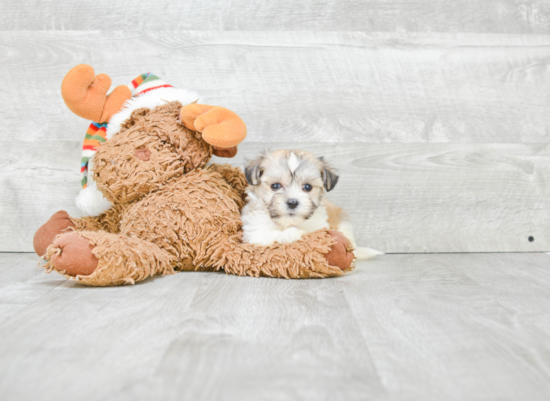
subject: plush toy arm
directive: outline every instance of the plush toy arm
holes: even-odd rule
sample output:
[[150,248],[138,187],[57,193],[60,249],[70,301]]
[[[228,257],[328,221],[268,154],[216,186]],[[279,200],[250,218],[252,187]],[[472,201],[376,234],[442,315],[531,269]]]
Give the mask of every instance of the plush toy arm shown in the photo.
[[288,244],[282,244],[276,243],[270,246],[259,246],[238,242],[233,239],[228,239],[217,251],[215,255],[218,259],[214,262],[213,267],[217,269],[222,269],[231,274],[256,277],[261,276],[284,278],[318,278],[339,276],[354,268],[354,256],[348,240],[340,234],[334,231],[323,229],[305,235],[298,241]]
[[215,147],[226,149],[235,147],[245,139],[247,130],[244,121],[235,113],[223,107],[198,104],[193,103],[182,107],[180,114],[180,119],[187,128],[192,130],[201,132],[204,140]]
[[115,205],[104,213],[96,217],[87,216],[89,217],[78,218],[70,217],[71,220],[75,226],[75,230],[98,231],[105,231],[111,233],[118,233],[120,230],[119,226],[121,213],[123,208],[119,205]]
[[[234,167],[228,164],[213,164],[207,167],[209,170],[214,171],[220,174],[225,181],[238,192],[241,199],[244,199],[244,192],[248,185],[244,174],[239,167]],[[238,209],[241,209],[245,204],[240,204]]]

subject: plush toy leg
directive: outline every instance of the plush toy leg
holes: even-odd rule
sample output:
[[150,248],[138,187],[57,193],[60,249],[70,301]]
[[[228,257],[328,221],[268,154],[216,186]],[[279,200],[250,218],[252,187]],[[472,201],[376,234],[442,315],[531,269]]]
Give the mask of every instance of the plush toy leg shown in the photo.
[[46,256],[51,256],[51,262],[57,271],[63,271],[72,276],[81,275],[90,275],[95,271],[98,265],[98,260],[93,253],[93,247],[87,239],[83,237],[77,232],[72,232],[60,236],[55,239],[50,249],[54,250],[52,254]]
[[119,232],[119,225],[120,217],[123,207],[119,205],[115,205],[105,213],[97,217],[90,217],[78,218],[70,217],[66,211],[58,211],[43,225],[36,231],[33,241],[34,249],[38,256],[44,256],[48,247],[52,243],[57,235],[74,229],[80,231],[99,231],[101,230],[113,233]]
[[161,274],[173,274],[176,263],[176,258],[156,245],[139,239],[118,234],[113,234],[101,231],[97,232],[87,231],[76,231],[57,237],[52,245],[48,247],[45,258],[48,262],[44,266],[48,272],[54,270],[69,278],[90,286],[103,286],[127,284],[133,284],[150,276]]
[[248,244],[239,243],[229,240],[212,256],[219,259],[213,264],[218,269],[222,268],[228,273],[238,275],[278,277],[285,278],[315,278],[339,276],[353,268],[354,257],[348,239],[333,231],[325,230],[320,230],[305,236],[299,241],[289,244],[275,244],[268,247],[261,247]]
[[56,236],[75,227],[75,225],[71,220],[67,212],[65,211],[58,211],[45,223],[38,229],[34,236],[33,241],[34,249],[38,256],[42,256],[46,254],[46,251],[49,245],[53,243]]

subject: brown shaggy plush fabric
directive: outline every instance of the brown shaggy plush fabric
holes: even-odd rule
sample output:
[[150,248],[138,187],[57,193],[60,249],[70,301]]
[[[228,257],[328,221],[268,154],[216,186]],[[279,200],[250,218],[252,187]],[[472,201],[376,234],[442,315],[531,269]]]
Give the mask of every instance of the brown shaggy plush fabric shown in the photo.
[[[177,119],[182,105],[178,102],[171,102],[152,110],[142,109],[134,111],[118,134],[104,144],[95,155],[93,175],[98,187],[114,205],[110,210],[96,218],[71,219],[79,236],[71,238],[85,238],[93,246],[82,250],[82,259],[90,252],[98,259],[97,268],[89,275],[77,275],[70,265],[57,268],[53,255],[71,252],[70,237],[63,241],[64,247],[50,245],[44,258],[49,262],[44,267],[49,271],[55,270],[86,285],[101,286],[134,283],[154,275],[171,274],[178,270],[198,270],[211,271],[223,269],[227,273],[239,275],[299,278],[339,276],[350,266],[328,265],[327,256],[338,241],[325,229],[307,235],[295,243],[265,247],[242,243],[240,212],[244,204],[243,195],[247,184],[242,170],[226,165],[205,166],[212,154],[212,146],[202,140],[200,133],[185,128]],[[136,156],[137,149],[146,149],[147,157]]]
[[[172,179],[179,177],[190,171],[204,166],[212,156],[212,147],[202,140],[200,132],[188,130],[177,120],[182,106],[180,102],[172,102],[156,108],[152,111],[146,108],[135,110],[122,127],[120,132],[102,146],[94,158],[94,167],[93,176],[100,191],[114,204],[126,204],[163,187]],[[138,149],[147,149],[150,153],[149,159],[145,161],[135,156]]]

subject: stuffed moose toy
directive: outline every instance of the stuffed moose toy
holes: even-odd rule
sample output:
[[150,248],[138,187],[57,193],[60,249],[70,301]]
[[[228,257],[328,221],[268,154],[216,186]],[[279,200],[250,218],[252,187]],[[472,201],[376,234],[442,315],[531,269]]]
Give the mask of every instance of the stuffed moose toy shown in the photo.
[[112,80],[105,74],[95,75],[93,67],[79,64],[66,75],[62,84],[62,96],[69,109],[79,116],[93,121],[86,135],[81,169],[83,189],[77,198],[77,204],[87,217],[75,218],[62,211],[55,213],[34,235],[34,250],[48,262],[44,266],[48,272],[54,270],[68,278],[90,286],[133,284],[150,276],[172,274],[176,271],[216,271],[222,269],[227,273],[238,275],[301,278],[339,276],[353,267],[354,256],[348,240],[339,232],[323,229],[307,235],[295,243],[263,247],[243,243],[240,216],[247,182],[242,171],[229,165],[207,164],[213,154],[222,157],[233,157],[246,135],[246,126],[239,116],[224,108],[196,103],[199,97],[195,92],[172,87],[151,74],[143,74],[127,86],[118,86],[107,96]]

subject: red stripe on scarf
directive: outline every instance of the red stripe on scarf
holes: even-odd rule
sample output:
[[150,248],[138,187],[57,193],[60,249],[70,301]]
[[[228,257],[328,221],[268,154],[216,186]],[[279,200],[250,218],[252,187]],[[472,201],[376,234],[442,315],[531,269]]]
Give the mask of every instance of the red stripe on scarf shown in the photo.
[[141,92],[139,92],[139,95],[146,93],[159,88],[170,87],[174,87],[171,85],[165,84],[167,85],[163,85],[147,89],[146,89]]

